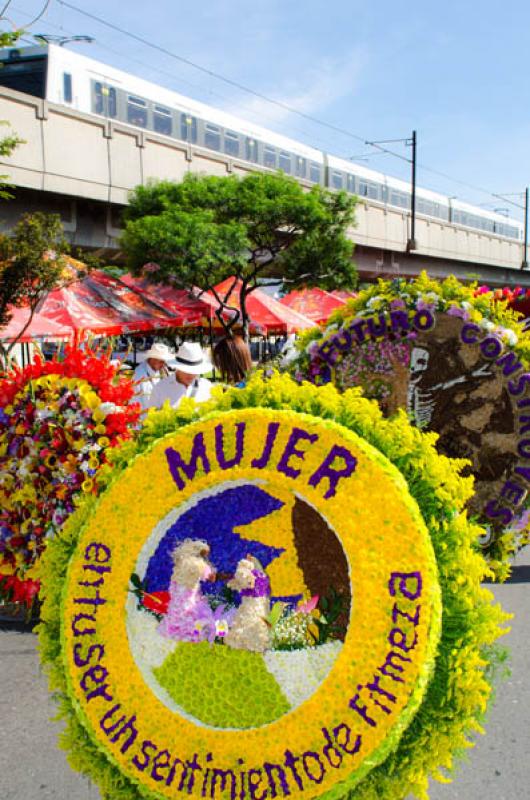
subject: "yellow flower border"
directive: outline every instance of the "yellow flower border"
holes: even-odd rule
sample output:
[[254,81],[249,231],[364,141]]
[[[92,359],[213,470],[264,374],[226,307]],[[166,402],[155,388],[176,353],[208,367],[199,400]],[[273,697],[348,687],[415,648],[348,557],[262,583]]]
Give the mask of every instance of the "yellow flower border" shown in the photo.
[[[219,414],[167,436],[132,464],[107,491],[87,524],[70,562],[63,608],[63,641],[69,687],[92,735],[124,772],[159,796],[173,796],[175,787],[159,781],[156,770],[134,771],[132,764],[139,765],[137,747],[131,764],[131,751],[121,752],[122,739],[113,747],[101,729],[101,718],[109,709],[107,701],[93,702],[84,688],[87,671],[74,662],[75,644],[96,642],[104,646],[107,693],[121,706],[119,714],[132,715],[144,741],[160,743],[159,751],[170,749],[188,762],[196,751],[203,756],[211,752],[219,769],[241,772],[237,759],[244,759],[246,769],[257,769],[260,762],[283,763],[287,742],[292,753],[323,750],[322,729],[332,730],[349,724],[353,735],[361,734],[362,744],[355,758],[344,758],[340,768],[328,769],[317,790],[308,778],[311,791],[298,791],[291,779],[290,796],[317,796],[331,790],[338,781],[351,786],[354,775],[368,758],[372,767],[377,761],[376,752],[399,720],[400,732],[419,703],[429,675],[440,630],[440,598],[434,555],[428,533],[401,475],[381,454],[353,433],[334,424],[294,412],[250,409]],[[303,470],[290,487],[321,512],[340,536],[352,570],[353,608],[348,635],[341,653],[323,685],[303,705],[270,725],[243,731],[206,729],[176,715],[146,690],[145,681],[128,649],[124,612],[130,575],[134,572],[138,554],[152,530],[175,506],[221,483],[264,481],[270,490],[289,482],[275,468],[296,426],[319,438],[303,459],[291,458]],[[223,424],[227,452],[234,453],[236,424],[246,424],[244,457],[240,466],[225,470],[218,467],[188,482],[179,492],[169,472],[165,449],[171,448],[188,456],[195,436],[202,435],[211,460],[215,451],[214,428]],[[111,552],[112,574],[106,575],[98,594],[105,595],[108,602],[97,609],[94,637],[80,639],[73,634],[81,597],[95,594],[81,585],[87,578],[86,563],[96,557],[95,542]],[[334,445],[347,447],[357,460],[356,472],[326,501],[327,478],[314,487],[307,483]],[[382,710],[374,690],[355,692],[359,684],[379,685],[378,672],[393,649],[405,656],[403,677],[396,680],[388,676],[381,681],[396,699]],[[268,467],[253,469],[250,463],[261,454],[270,422],[281,424]],[[279,546],[274,536],[276,523],[273,514],[261,521],[261,540]],[[407,586],[404,576],[421,572],[423,583],[416,603],[406,595],[417,588],[417,579],[411,577]],[[369,724],[347,704],[354,696],[361,713],[367,714],[365,702],[370,708]],[[399,650],[399,641],[411,651]]]
[[[213,411],[253,406],[291,409],[334,420],[357,432],[389,457],[401,471],[418,503],[430,533],[437,559],[443,598],[444,625],[433,677],[421,705],[420,721],[403,732],[408,721],[403,718],[376,755],[386,760],[381,767],[375,767],[378,757],[367,762],[352,795],[357,799],[403,797],[409,790],[426,797],[427,775],[440,765],[451,767],[451,753],[467,744],[466,732],[478,725],[491,691],[491,678],[488,669],[495,662],[490,646],[503,631],[501,624],[506,618],[500,608],[491,604],[491,594],[479,586],[485,570],[483,559],[472,551],[471,544],[477,532],[459,512],[470,491],[470,480],[459,478],[458,471],[449,460],[437,455],[433,446],[433,437],[413,429],[403,416],[390,422],[383,420],[375,404],[365,401],[355,389],[340,396],[331,388],[299,387],[287,377],[274,376],[265,382],[257,375],[243,391],[230,391],[218,398],[216,403],[195,410],[190,403],[177,412],[166,411],[151,415],[138,443],[129,443],[115,453],[115,465],[106,478],[113,486],[122,470],[162,435]],[[40,633],[43,661],[49,664],[52,686],[66,694],[64,712],[70,724],[67,735],[71,748],[71,762],[101,785],[103,796],[118,800],[157,796],[125,779],[87,738],[79,714],[78,702],[68,693],[59,632],[60,620],[60,598],[65,572],[79,536],[95,513],[97,503],[90,499],[70,521],[63,534],[48,548],[42,570],[46,596]],[[338,796],[348,791],[342,783],[331,792]],[[410,704],[420,702],[417,692]]]
[[[424,271],[417,278],[409,281],[403,278],[388,280],[381,279],[362,290],[344,306],[334,311],[323,326],[312,328],[302,333],[297,343],[298,357],[289,364],[289,372],[301,380],[314,380],[320,382],[318,378],[311,378],[312,346],[320,348],[327,342],[332,340],[342,328],[347,328],[354,320],[400,310],[408,314],[411,324],[419,303],[421,308],[429,308],[433,314],[456,314],[481,329],[485,337],[492,332],[502,343],[504,355],[513,353],[526,372],[530,372],[530,331],[526,331],[520,321],[521,313],[509,308],[505,299],[500,300],[494,290],[480,291],[477,283],[464,284],[453,275],[439,282]],[[525,524],[512,524],[491,536],[486,537],[487,543],[482,546],[496,580],[503,581],[509,577],[511,570],[511,556],[528,543],[530,536],[530,521]],[[530,512],[530,503],[527,497],[522,506]]]

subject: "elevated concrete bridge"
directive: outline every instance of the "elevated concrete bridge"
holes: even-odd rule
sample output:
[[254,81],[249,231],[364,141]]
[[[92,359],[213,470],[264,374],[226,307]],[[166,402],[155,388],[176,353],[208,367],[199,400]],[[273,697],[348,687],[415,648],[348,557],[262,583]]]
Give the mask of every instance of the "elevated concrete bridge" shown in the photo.
[[[225,155],[121,123],[83,113],[8,89],[0,87],[0,115],[24,141],[9,158],[0,159],[0,170],[14,186],[15,199],[2,205],[0,227],[8,231],[23,211],[45,210],[60,213],[68,239],[80,247],[105,251],[107,258],[119,258],[120,214],[132,189],[153,179],[181,180],[187,172],[221,175],[245,174],[258,167]],[[407,211],[390,208],[362,197],[356,211],[357,225],[348,232],[357,245],[355,259],[362,277],[369,280],[379,275],[415,275],[425,268],[434,276],[443,277],[452,273],[463,278],[474,278],[496,285],[530,285],[530,271],[522,271],[523,243],[418,215],[416,221],[417,251],[407,253],[407,242],[410,236],[410,215]]]

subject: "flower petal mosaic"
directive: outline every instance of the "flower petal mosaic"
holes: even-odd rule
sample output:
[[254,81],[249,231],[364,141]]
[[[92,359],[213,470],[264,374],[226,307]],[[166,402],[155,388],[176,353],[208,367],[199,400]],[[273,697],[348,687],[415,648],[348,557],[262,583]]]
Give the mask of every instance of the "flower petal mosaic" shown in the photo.
[[310,332],[301,340],[299,356],[292,368],[296,375],[321,385],[332,381],[340,390],[360,385],[367,396],[376,399],[388,415],[403,407],[414,425],[439,433],[437,448],[447,456],[469,459],[477,483],[469,509],[487,529],[481,542],[497,577],[504,580],[509,573],[508,556],[527,542],[529,529],[528,490],[530,478],[530,449],[527,386],[530,382],[530,336],[517,322],[518,314],[507,309],[502,295],[462,285],[453,277],[440,284],[424,275],[414,281],[380,281],[333,314],[325,328]]
[[35,579],[34,567],[48,540],[56,534],[82,495],[95,492],[95,477],[101,465],[106,462],[109,449],[129,436],[131,428],[138,420],[137,406],[129,403],[133,392],[131,382],[118,379],[108,360],[87,352],[69,350],[63,359],[46,362],[38,358],[24,370],[16,369],[0,380],[0,593],[9,599],[30,605],[38,592],[38,583]]
[[457,466],[435,452],[430,438],[411,427],[405,418],[386,422],[375,405],[351,391],[339,395],[333,388],[299,387],[286,376],[257,376],[242,390],[229,390],[207,405],[151,414],[138,440],[115,451],[103,479],[108,487],[97,497],[88,497],[47,549],[41,564],[44,595],[41,654],[50,671],[51,687],[61,693],[71,763],[98,783],[103,797],[116,800],[181,796],[261,800],[267,796],[399,798],[411,790],[424,797],[428,774],[441,765],[449,768],[453,749],[460,748],[484,712],[490,691],[495,641],[506,617],[479,583],[486,567],[470,545],[476,530],[459,511],[471,488]]

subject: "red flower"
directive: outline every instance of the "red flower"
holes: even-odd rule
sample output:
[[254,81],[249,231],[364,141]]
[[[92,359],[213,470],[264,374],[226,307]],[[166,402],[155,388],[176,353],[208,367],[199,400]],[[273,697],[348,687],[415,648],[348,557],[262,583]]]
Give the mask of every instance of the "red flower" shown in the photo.
[[[32,468],[31,482],[37,494],[35,499],[25,504],[18,504],[5,515],[4,522],[14,533],[6,542],[7,548],[2,555],[3,562],[11,564],[22,563],[31,564],[41,553],[45,543],[45,532],[54,530],[64,516],[62,512],[53,518],[58,508],[58,500],[70,507],[86,475],[79,470],[79,453],[74,443],[94,439],[94,422],[90,413],[83,413],[83,432],[64,427],[63,411],[70,407],[78,414],[81,409],[76,393],[66,392],[65,402],[56,416],[48,420],[36,420],[35,397],[46,404],[48,392],[46,386],[30,392],[28,384],[41,376],[54,375],[87,381],[102,402],[112,402],[120,408],[105,420],[105,429],[112,447],[130,435],[129,430],[137,425],[140,409],[138,404],[129,404],[134,394],[133,382],[118,375],[107,354],[68,348],[60,358],[46,362],[38,355],[32,363],[23,368],[15,367],[0,378],[0,407],[14,406],[13,412],[1,428],[3,440],[8,439],[10,459],[26,457],[31,452],[22,435],[15,434],[15,429],[29,433],[36,442],[40,456]],[[17,576],[16,590],[31,598],[38,589],[38,582],[26,583]],[[20,532],[25,519],[31,519],[37,546],[28,547],[29,534]],[[70,460],[73,468],[67,470],[69,477],[66,482],[61,482],[62,465]],[[15,590],[15,581],[10,581],[11,593]],[[104,454],[99,455],[100,464],[106,460]],[[51,456],[58,457],[52,463]],[[54,484],[50,485],[53,474]]]
[[32,605],[33,601],[38,594],[40,587],[40,582],[33,580],[22,580],[14,575],[5,576],[0,574],[0,594],[9,602],[22,603],[29,607]]
[[142,597],[142,603],[147,609],[159,614],[163,614],[167,613],[170,597],[168,591],[160,591],[158,592],[144,593]]

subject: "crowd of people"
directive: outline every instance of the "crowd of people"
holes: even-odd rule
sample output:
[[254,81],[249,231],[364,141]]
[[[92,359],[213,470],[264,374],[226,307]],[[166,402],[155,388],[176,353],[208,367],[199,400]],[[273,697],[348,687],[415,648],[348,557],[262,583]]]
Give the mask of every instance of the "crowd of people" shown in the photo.
[[154,343],[144,355],[144,360],[134,369],[135,396],[145,413],[149,408],[161,408],[167,400],[172,408],[177,408],[184,397],[189,397],[200,403],[210,399],[212,383],[205,375],[211,373],[213,368],[217,369],[224,383],[239,386],[244,385],[246,378],[252,367],[252,359],[249,347],[241,336],[222,338],[213,349],[213,364],[199,342],[183,342],[174,352],[164,343]]

